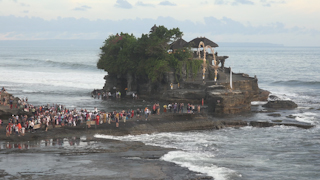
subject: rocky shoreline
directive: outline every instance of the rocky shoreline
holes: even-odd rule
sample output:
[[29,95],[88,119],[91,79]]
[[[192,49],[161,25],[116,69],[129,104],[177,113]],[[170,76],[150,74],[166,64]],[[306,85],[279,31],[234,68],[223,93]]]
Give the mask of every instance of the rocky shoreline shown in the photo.
[[[205,113],[190,114],[186,113],[180,114],[167,113],[165,114],[149,116],[147,122],[143,117],[130,119],[125,122],[121,121],[118,128],[115,125],[115,123],[108,124],[106,123],[89,128],[88,129],[84,123],[79,126],[72,127],[68,126],[53,128],[50,125],[48,132],[44,131],[44,125],[34,133],[26,133],[25,136],[13,136],[5,137],[5,126],[7,123],[6,119],[1,128],[0,139],[7,141],[18,141],[39,140],[45,138],[57,138],[73,136],[83,136],[81,135],[92,136],[98,133],[117,136],[130,135],[135,135],[156,133],[165,132],[176,132],[200,130],[216,130],[228,127],[233,127],[235,128],[247,126],[260,127],[269,127],[278,125],[293,126],[306,129],[312,128],[314,126],[308,123],[294,122],[282,122],[281,120],[267,121],[247,121],[240,118],[236,118],[228,116],[214,116],[216,117],[209,116]],[[10,110],[10,112],[14,112],[14,110]],[[1,105],[0,109],[3,109]]]
[[[181,113],[164,113],[160,115],[150,115],[147,121],[143,117],[139,118],[135,117],[124,122],[121,120],[118,129],[114,122],[110,124],[105,123],[87,128],[85,122],[79,126],[49,127],[49,131],[45,131],[43,126],[32,133],[27,132],[24,136],[20,136],[13,134],[7,138],[5,134],[5,125],[8,123],[6,118],[12,114],[18,114],[22,112],[21,110],[0,105],[0,110],[2,114],[0,118],[4,120],[4,123],[0,129],[0,142],[2,145],[0,151],[0,156],[7,155],[3,158],[8,158],[22,153],[42,155],[49,159],[48,163],[52,163],[54,165],[45,165],[47,168],[44,173],[40,175],[31,171],[27,171],[20,165],[16,167],[17,173],[11,173],[8,167],[0,166],[0,177],[15,179],[41,179],[45,178],[54,179],[60,178],[77,179],[102,179],[145,179],[214,179],[203,174],[196,173],[172,163],[161,160],[160,158],[167,153],[177,149],[170,149],[145,145],[140,142],[127,142],[95,138],[94,134],[101,134],[117,136],[148,134],[164,132],[175,132],[205,130],[216,130],[229,127],[236,128],[248,126],[259,127],[269,127],[277,125],[294,126],[307,129],[314,127],[311,124],[298,122],[282,122],[281,120],[267,121],[249,121],[246,117],[252,113],[262,113],[258,111],[254,112],[234,115],[229,115],[211,116],[204,112],[195,114]],[[78,174],[72,174],[74,167],[72,165],[65,170],[56,169],[55,164],[61,165],[61,159],[68,159],[73,162],[79,159],[89,162],[89,167],[95,167],[99,174],[93,174],[86,163],[79,163],[75,168],[81,168],[82,172]],[[83,146],[73,146],[73,148],[65,148],[64,146],[56,145],[56,141],[69,141],[74,139],[79,143],[88,143]],[[42,144],[45,143],[45,147],[49,147],[49,149],[30,146],[30,143]],[[273,109],[263,113],[270,113],[276,118],[276,113]],[[30,163],[36,165],[37,161]],[[102,156],[105,161],[100,161]],[[29,148],[18,148],[27,146]],[[96,143],[96,147],[91,145]]]

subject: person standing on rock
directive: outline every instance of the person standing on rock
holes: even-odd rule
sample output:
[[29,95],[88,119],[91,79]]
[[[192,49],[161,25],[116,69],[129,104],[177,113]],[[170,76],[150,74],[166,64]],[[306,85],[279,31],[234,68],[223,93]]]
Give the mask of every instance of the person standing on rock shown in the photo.
[[160,106],[158,102],[156,105],[157,115],[160,115]]
[[181,103],[180,105],[181,113],[183,113],[184,109],[184,103]]
[[152,108],[152,114],[155,115],[156,113],[156,104],[154,104]]
[[10,107],[11,110],[13,106],[13,101],[11,97],[9,101]]
[[164,108],[163,111],[165,114],[167,111],[167,105],[166,104],[162,107]]
[[6,97],[4,96],[2,100],[3,102],[4,107],[6,104]]
[[20,137],[22,127],[20,122],[19,121],[17,125],[18,129],[18,134]]
[[[34,125],[34,120],[32,120],[30,124],[30,131],[33,132],[33,130],[35,123]],[[47,119],[47,124],[49,122]],[[47,127],[48,129],[48,124]],[[46,129],[46,131],[47,131],[47,130]]]
[[131,117],[129,118],[133,118],[134,116],[134,110],[131,110]]
[[172,104],[170,102],[168,105],[169,112],[171,113],[172,111]]
[[10,135],[10,122],[6,127],[6,137],[9,137]]
[[21,135],[24,136],[25,134],[25,127],[21,127]]
[[119,125],[119,117],[120,117],[119,113],[116,113],[115,119],[116,123],[116,126],[118,129]]
[[111,112],[109,112],[108,115],[108,124],[111,124],[111,121],[113,117],[113,113]]
[[145,118],[146,122],[149,114],[149,110],[146,106],[145,111],[145,116],[146,120]]
[[136,116],[139,120],[140,117],[140,114],[141,112],[139,108],[137,108],[136,112]]
[[9,120],[8,126],[7,124],[8,129],[9,137],[12,132],[12,122]]
[[103,114],[103,123],[106,123],[107,121],[107,113],[105,111]]
[[100,116],[99,113],[97,114],[95,120],[96,118],[96,125],[99,125],[100,120]]

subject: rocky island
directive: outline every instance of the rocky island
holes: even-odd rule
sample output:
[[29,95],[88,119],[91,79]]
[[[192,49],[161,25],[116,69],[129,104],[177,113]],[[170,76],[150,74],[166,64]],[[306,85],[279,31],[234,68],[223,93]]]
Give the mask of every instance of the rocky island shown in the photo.
[[104,45],[101,49],[100,59],[97,64],[97,68],[106,70],[109,74],[105,76],[105,84],[102,90],[94,90],[96,91],[109,92],[114,93],[118,91],[122,94],[131,95],[134,93],[145,99],[152,99],[173,102],[181,102],[201,104],[204,100],[207,106],[207,112],[215,114],[232,114],[250,111],[251,101],[267,101],[270,92],[258,88],[258,79],[243,73],[233,73],[231,68],[223,66],[228,56],[218,56],[218,53],[213,49],[219,46],[212,41],[204,37],[196,38],[188,42],[182,39],[183,34],[178,28],[168,29],[163,26],[155,26],[151,28],[150,34],[143,34],[140,38],[136,38],[132,35],[123,33],[111,36],[106,40]]

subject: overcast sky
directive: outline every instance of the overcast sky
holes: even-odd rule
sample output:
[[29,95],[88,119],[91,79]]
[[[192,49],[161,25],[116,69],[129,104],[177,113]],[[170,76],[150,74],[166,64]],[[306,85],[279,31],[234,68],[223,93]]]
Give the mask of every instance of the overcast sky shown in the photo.
[[0,40],[22,40],[45,39],[105,39],[111,34],[122,32],[132,33],[138,37],[143,33],[148,33],[150,29],[154,24],[163,25],[169,28],[179,27],[184,34],[184,39],[188,41],[196,37],[204,36],[216,42],[261,42],[281,44],[288,46],[320,46],[320,0],[0,0]]

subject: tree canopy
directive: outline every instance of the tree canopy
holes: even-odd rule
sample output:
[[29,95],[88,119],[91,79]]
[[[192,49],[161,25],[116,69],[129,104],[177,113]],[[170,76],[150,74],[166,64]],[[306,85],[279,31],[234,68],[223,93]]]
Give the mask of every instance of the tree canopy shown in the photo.
[[100,58],[97,64],[97,68],[106,70],[110,74],[124,75],[130,73],[139,76],[145,76],[153,82],[161,80],[164,74],[171,68],[177,70],[181,67],[181,63],[187,61],[193,56],[189,48],[179,50],[174,53],[168,53],[170,43],[171,43],[182,37],[183,33],[178,28],[168,29],[163,26],[158,26],[157,28],[148,34],[142,34],[140,38],[136,38],[133,34],[122,33],[115,35],[111,35],[105,40],[104,45],[100,48],[101,50]]

